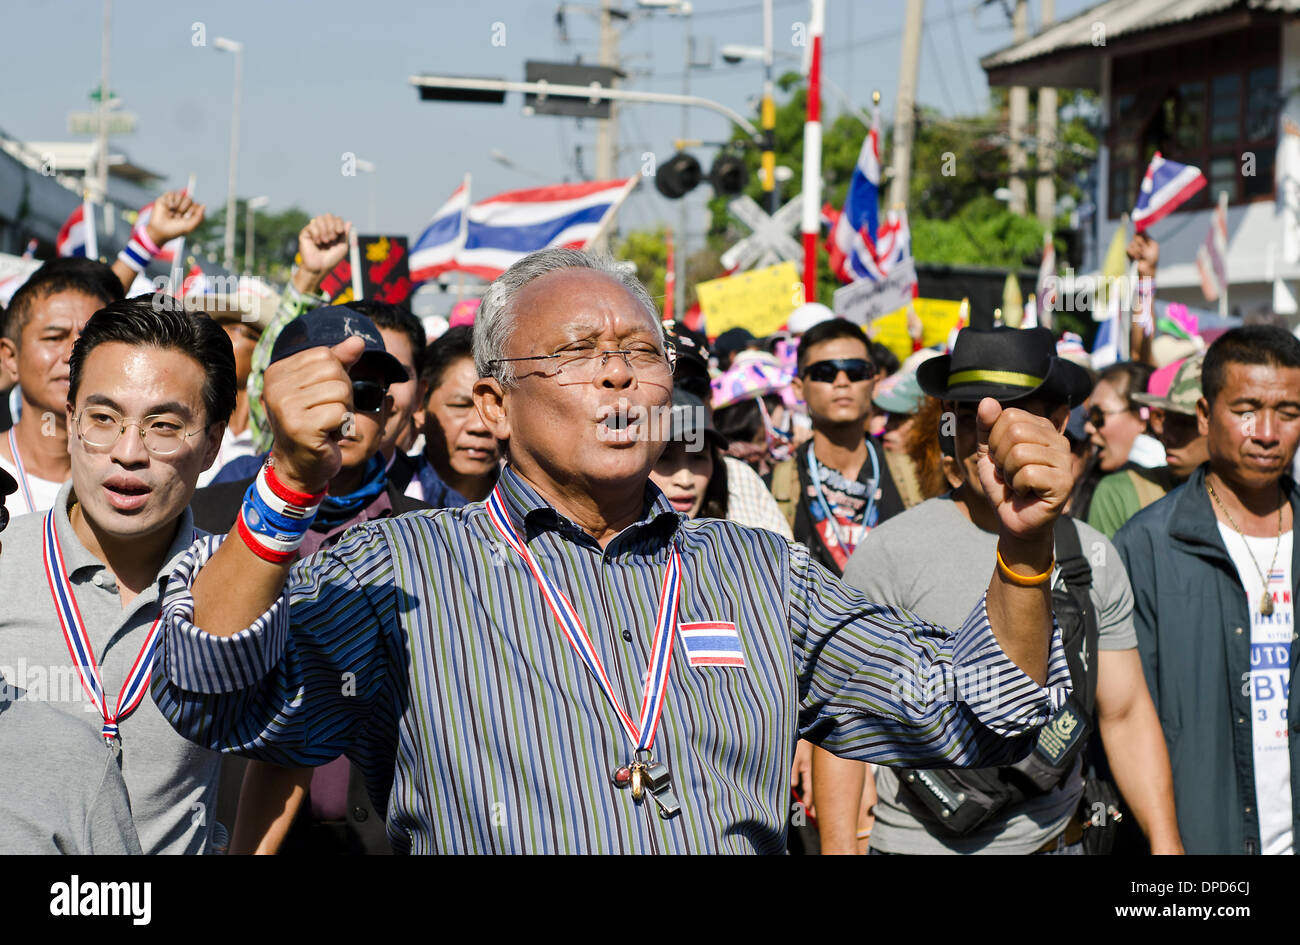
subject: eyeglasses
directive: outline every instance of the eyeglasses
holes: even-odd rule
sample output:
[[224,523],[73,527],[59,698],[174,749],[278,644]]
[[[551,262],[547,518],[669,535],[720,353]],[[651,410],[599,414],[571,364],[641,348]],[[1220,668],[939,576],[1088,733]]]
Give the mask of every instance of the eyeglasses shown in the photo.
[[163,456],[174,454],[180,450],[188,438],[203,432],[204,427],[187,433],[184,420],[173,414],[152,415],[141,419],[125,418],[113,408],[98,405],[85,407],[75,419],[79,436],[86,444],[99,449],[107,449],[115,444],[129,425],[136,425],[145,447],[151,454]]
[[1093,406],[1085,415],[1085,419],[1086,423],[1091,424],[1094,428],[1099,429],[1105,424],[1107,417],[1118,414],[1130,412],[1128,408],[1106,411],[1097,406]]
[[854,383],[865,381],[875,376],[877,372],[876,366],[870,361],[865,359],[829,359],[806,365],[800,374],[806,380],[821,383],[834,383],[841,371],[845,373],[849,382]]
[[639,378],[668,380],[671,376],[676,366],[676,349],[669,343],[663,352],[652,346],[641,346],[629,349],[601,350],[593,348],[568,349],[553,354],[513,358],[493,359],[489,364],[497,364],[526,361],[553,360],[557,362],[557,374],[563,374],[576,382],[586,383],[594,379],[599,370],[603,369],[611,356],[621,356],[628,368]]
[[382,410],[388,390],[387,386],[377,381],[365,380],[353,380],[352,385],[353,406],[355,411],[369,413],[377,413]]

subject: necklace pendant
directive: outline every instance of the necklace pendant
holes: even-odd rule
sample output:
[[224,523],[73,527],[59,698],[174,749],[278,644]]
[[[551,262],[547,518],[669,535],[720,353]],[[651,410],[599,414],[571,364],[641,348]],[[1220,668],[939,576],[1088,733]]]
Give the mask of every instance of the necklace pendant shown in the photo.
[[1270,592],[1266,589],[1262,596],[1260,608],[1262,616],[1271,616],[1274,612],[1274,603]]
[[615,768],[611,775],[611,781],[613,785],[621,789],[629,787],[632,777],[631,768],[626,765]]

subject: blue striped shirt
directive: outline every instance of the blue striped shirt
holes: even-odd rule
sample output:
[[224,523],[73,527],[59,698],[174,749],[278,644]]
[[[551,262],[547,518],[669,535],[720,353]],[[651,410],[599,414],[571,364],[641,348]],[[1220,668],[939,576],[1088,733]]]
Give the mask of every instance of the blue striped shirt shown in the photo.
[[154,697],[178,731],[201,744],[290,766],[319,765],[344,752],[360,766],[398,852],[778,852],[784,849],[792,751],[799,735],[857,759],[913,765],[992,765],[1021,756],[1068,691],[1069,673],[1056,634],[1046,689],[1038,686],[1001,653],[981,600],[957,634],[870,602],[810,560],[805,549],[769,532],[715,520],[686,520],[648,485],[644,515],[602,548],[507,467],[500,480],[508,513],[530,550],[581,616],[624,706],[637,713],[661,584],[673,541],[680,547],[684,575],[678,622],[734,622],[745,666],[691,666],[678,640],[654,754],[671,769],[682,814],[668,821],[609,782],[612,769],[630,760],[630,746],[613,710],[559,630],[531,574],[491,524],[483,502],[361,525],[335,546],[295,565],[280,599],[248,629],[224,639],[194,627],[190,585],[217,540],[196,544],[169,584]]

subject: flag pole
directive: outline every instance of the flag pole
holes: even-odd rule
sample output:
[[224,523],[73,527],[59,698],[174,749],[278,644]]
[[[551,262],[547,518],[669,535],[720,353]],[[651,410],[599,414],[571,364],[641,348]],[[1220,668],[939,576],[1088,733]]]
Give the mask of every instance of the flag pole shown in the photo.
[[[1224,278],[1219,297],[1219,315],[1228,316],[1228,303],[1229,281],[1227,271],[1228,264],[1226,238],[1222,249],[1223,257]],[[1219,190],[1218,208],[1226,225],[1228,202],[1228,195],[1226,190]]]
[[353,295],[353,300],[362,300],[364,296],[358,236],[354,227],[349,234],[349,254]]
[[587,250],[600,245],[606,237],[621,206],[639,182],[640,176],[634,175],[628,179],[616,198],[602,218],[597,229],[590,239],[585,243],[583,249]]
[[[186,244],[186,238],[182,236],[177,246],[169,275],[168,289],[171,296],[178,296],[177,287],[183,285],[183,272]],[[185,193],[192,198],[195,191],[196,181],[196,174],[190,173]]]
[[83,194],[83,222],[86,232],[86,257],[95,261],[99,258],[94,204],[87,189]]
[[805,302],[817,301],[816,242],[820,229],[821,187],[821,144],[820,95],[822,46],[825,0],[810,0],[810,11],[807,40],[810,50],[808,77],[807,110],[804,131],[803,197],[801,226],[804,255],[804,268],[803,277]]

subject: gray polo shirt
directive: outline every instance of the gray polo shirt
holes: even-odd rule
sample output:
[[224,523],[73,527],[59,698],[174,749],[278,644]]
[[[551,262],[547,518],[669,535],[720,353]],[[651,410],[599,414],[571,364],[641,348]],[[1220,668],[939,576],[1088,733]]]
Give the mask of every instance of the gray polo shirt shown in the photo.
[[[141,853],[126,788],[113,753],[104,749],[104,741],[79,721],[43,702],[24,700],[25,691],[10,687],[8,679],[0,675],[0,786],[0,855],[59,854],[137,854]],[[86,759],[99,759],[93,767]]]
[[[43,512],[16,517],[3,534],[3,551],[0,555],[0,672],[16,687],[27,691],[27,700],[42,701],[79,720],[96,736],[81,749],[79,768],[89,780],[102,777],[103,754],[112,752],[98,735],[104,722],[85,694],[62,633],[43,563]],[[120,722],[121,766],[141,847],[145,853],[205,853],[213,824],[220,755],[191,743],[175,732],[147,693],[133,713]],[[187,507],[157,580],[123,609],[114,577],[107,567],[84,547],[73,530],[68,515],[71,484],[65,482],[54,505],[55,525],[76,602],[87,628],[108,702],[113,705],[159,611],[160,590],[176,559],[190,547],[195,535],[191,512]],[[39,756],[23,763],[42,763]]]
[[[927,500],[873,529],[846,564],[844,583],[862,590],[874,602],[906,609],[941,626],[955,626],[950,621],[967,613],[988,588],[996,558],[998,535],[976,527],[947,496]],[[1053,790],[1007,808],[986,825],[960,838],[947,834],[921,804],[913,800],[892,770],[879,765],[875,770],[878,799],[871,845],[887,853],[922,854],[962,853],[1029,854],[1063,831],[1082,797],[1081,763],[1074,772]],[[1137,645],[1132,615],[1133,599],[1128,577],[1115,548],[1100,532],[1076,520],[1083,554],[1089,559],[1093,577],[1090,598],[1098,616],[1099,650],[1130,650]],[[1055,587],[1061,582],[1059,567],[1052,578]]]

